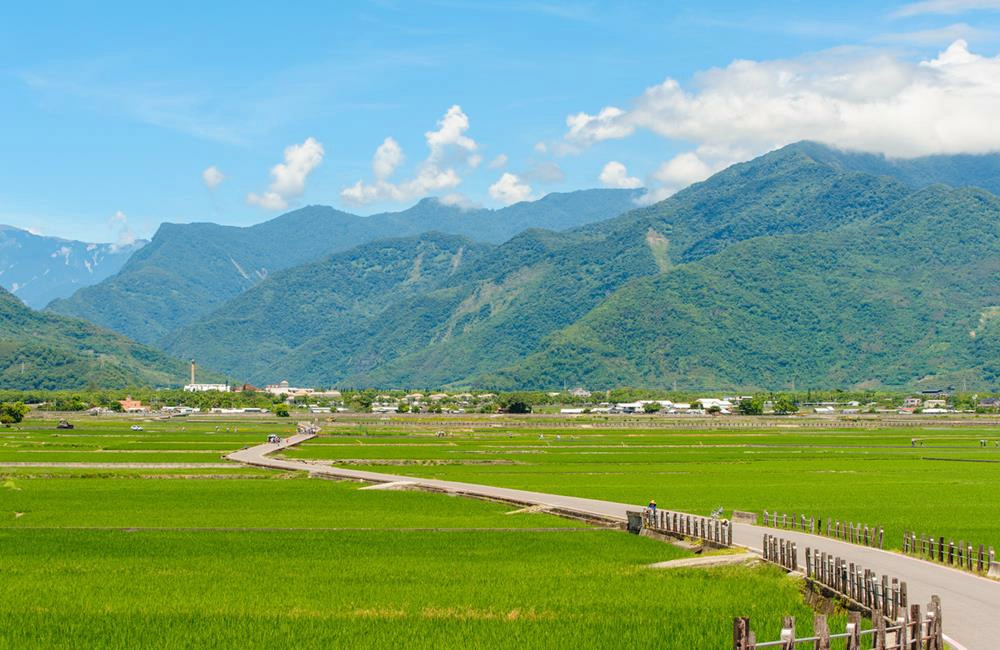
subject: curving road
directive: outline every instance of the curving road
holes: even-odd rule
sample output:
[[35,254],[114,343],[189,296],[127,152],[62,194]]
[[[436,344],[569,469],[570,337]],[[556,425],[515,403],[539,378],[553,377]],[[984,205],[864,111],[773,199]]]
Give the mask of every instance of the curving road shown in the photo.
[[[940,595],[943,605],[943,623],[948,643],[958,650],[991,650],[1000,647],[1000,582],[897,553],[864,547],[798,531],[771,529],[749,524],[734,524],[733,543],[759,552],[764,533],[770,533],[794,541],[803,554],[805,547],[837,556],[862,567],[906,581],[910,600],[925,606],[933,594]],[[306,471],[315,474],[380,483],[403,482],[430,489],[505,500],[624,521],[628,510],[638,510],[640,506],[593,499],[458,482],[339,468],[302,461],[270,458],[269,454],[298,444],[315,436],[307,434],[292,436],[279,443],[267,443],[228,454],[228,459],[249,465],[276,469]]]

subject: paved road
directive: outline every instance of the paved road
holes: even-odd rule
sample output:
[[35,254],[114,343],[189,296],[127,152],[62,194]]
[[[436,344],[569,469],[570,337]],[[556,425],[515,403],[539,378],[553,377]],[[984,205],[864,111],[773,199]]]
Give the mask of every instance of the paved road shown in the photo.
[[[734,543],[759,552],[764,534],[769,533],[794,541],[803,554],[806,547],[838,556],[847,561],[906,581],[911,601],[926,605],[934,593],[942,598],[944,628],[950,644],[958,650],[993,650],[1000,647],[1000,582],[915,558],[796,531],[776,530],[748,524],[734,524]],[[317,474],[382,483],[401,481],[439,490],[500,499],[625,520],[626,511],[640,509],[637,505],[483,485],[339,468],[304,461],[273,459],[267,455],[310,439],[314,435],[296,435],[277,443],[264,444],[232,453],[226,458],[250,465],[289,470],[304,470]]]

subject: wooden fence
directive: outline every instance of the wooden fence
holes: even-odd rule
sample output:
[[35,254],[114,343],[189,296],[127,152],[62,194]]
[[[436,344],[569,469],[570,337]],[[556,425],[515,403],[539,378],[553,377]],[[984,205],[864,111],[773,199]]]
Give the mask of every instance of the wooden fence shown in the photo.
[[765,510],[763,514],[763,521],[762,525],[777,528],[796,530],[823,535],[844,541],[861,545],[884,549],[884,528],[853,522],[843,522],[827,517],[824,533],[824,520],[816,517],[807,517],[802,514],[794,515],[771,513]]
[[971,543],[960,540],[957,544],[952,540],[945,541],[945,537],[937,537],[911,532],[905,532],[903,538],[902,553],[912,555],[946,564],[981,574],[987,574],[993,577],[1000,577],[1000,564],[997,563],[994,548],[979,544],[977,548]]
[[[814,551],[808,546],[805,550],[804,574],[808,584],[826,595],[842,599],[853,611],[844,634],[830,634],[825,617],[816,616],[813,637],[795,639],[794,620],[786,618],[780,640],[761,643],[756,642],[749,626],[749,619],[741,618],[734,619],[734,649],[739,650],[772,647],[794,650],[798,644],[808,644],[817,649],[829,650],[831,640],[844,639],[844,647],[850,650],[860,650],[862,637],[872,635],[871,647],[877,650],[944,650],[940,599],[934,595],[925,616],[921,616],[920,605],[908,603],[906,582],[886,575],[879,576],[872,571],[823,552]],[[789,571],[799,571],[798,554],[795,543],[766,533],[763,539],[763,559],[776,564]],[[861,631],[860,616],[861,611],[870,614],[873,624],[871,630]]]
[[764,560],[776,564],[789,571],[799,571],[797,547],[795,543],[788,540],[780,539],[772,535],[764,534],[763,541],[763,552],[762,556]]
[[762,648],[780,648],[784,650],[794,650],[800,646],[821,650],[829,650],[834,642],[847,650],[861,650],[864,637],[870,637],[870,647],[876,650],[945,650],[941,624],[941,610],[939,598],[935,595],[922,616],[919,605],[913,605],[904,617],[890,624],[883,616],[877,616],[871,629],[862,630],[860,612],[850,612],[844,633],[830,633],[826,615],[818,614],[814,617],[813,636],[796,638],[795,617],[784,617],[779,640],[764,642],[757,642],[748,617],[734,618],[733,633],[733,650],[756,650]]
[[731,547],[733,531],[731,521],[712,518],[695,516],[658,509],[654,511],[647,508],[642,513],[642,523],[643,527],[655,532],[676,537],[694,538],[718,547]]

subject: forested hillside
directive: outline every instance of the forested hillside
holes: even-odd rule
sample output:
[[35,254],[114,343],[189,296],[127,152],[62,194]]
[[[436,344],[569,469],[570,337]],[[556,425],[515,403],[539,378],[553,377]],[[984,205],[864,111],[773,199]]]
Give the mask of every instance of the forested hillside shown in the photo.
[[996,386],[1000,380],[1000,198],[976,189],[955,190],[936,185],[912,195],[881,216],[818,235],[791,235],[750,240],[713,256],[628,285],[575,324],[551,336],[541,352],[483,382],[503,386],[548,386],[565,384],[670,386],[674,380],[686,385],[773,388],[820,386]]
[[[374,286],[373,279],[352,275],[347,269],[377,268],[386,263],[382,244],[369,245],[279,274],[166,341],[167,350],[179,356],[195,356],[218,368],[257,381],[286,376],[302,382],[387,386],[464,384],[554,386],[577,380],[550,372],[535,353],[547,351],[555,336],[635,283],[683,272],[700,260],[722,259],[728,248],[747,240],[784,242],[782,235],[802,235],[807,241],[822,233],[835,242],[852,223],[861,228],[904,200],[913,190],[893,179],[854,172],[820,162],[794,146],[728,170],[661,203],[603,222],[560,233],[532,229],[498,247],[478,247],[448,274],[436,273],[423,285],[407,285],[402,267],[390,273],[393,284]],[[434,245],[435,237],[385,244],[397,253],[396,261],[420,276],[423,259],[413,254],[421,246]],[[623,311],[635,315],[642,327],[623,327],[618,336],[642,342],[651,324],[642,319],[643,302],[623,303]],[[589,360],[560,352],[560,362],[571,368]],[[642,375],[643,383],[666,381],[655,370]],[[609,352],[611,365],[630,363],[629,352],[618,357]],[[674,298],[679,304],[699,299],[684,291]],[[541,364],[518,371],[526,358]],[[253,346],[264,352],[248,354],[244,351]],[[339,304],[353,304],[352,310],[340,310]]]
[[499,210],[467,209],[443,204],[436,199],[426,199],[406,211],[361,217],[324,206],[308,206],[252,227],[242,228],[207,223],[163,224],[148,246],[136,253],[118,274],[97,285],[80,290],[71,297],[53,302],[48,309],[57,313],[79,317],[147,343],[153,343],[226,302],[276,272],[337,251],[344,251],[366,242],[433,231],[465,235],[480,241],[498,243],[527,228],[537,226],[561,229],[610,218],[634,206],[637,191],[608,189],[551,194],[537,201],[519,203]]
[[[133,342],[123,336],[100,328],[80,320],[31,310],[6,290],[0,289],[0,386],[7,389],[71,389],[91,387],[166,386],[183,384],[187,376],[186,364],[150,347]],[[209,373],[205,373],[207,379],[214,376]]]

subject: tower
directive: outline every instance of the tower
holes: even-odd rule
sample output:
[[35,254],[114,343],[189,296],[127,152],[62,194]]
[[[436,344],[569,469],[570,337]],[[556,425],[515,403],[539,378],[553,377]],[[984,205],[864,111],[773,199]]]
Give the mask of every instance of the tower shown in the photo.
[[192,385],[196,383],[195,379],[196,371],[196,364],[193,358],[190,363],[190,382]]

